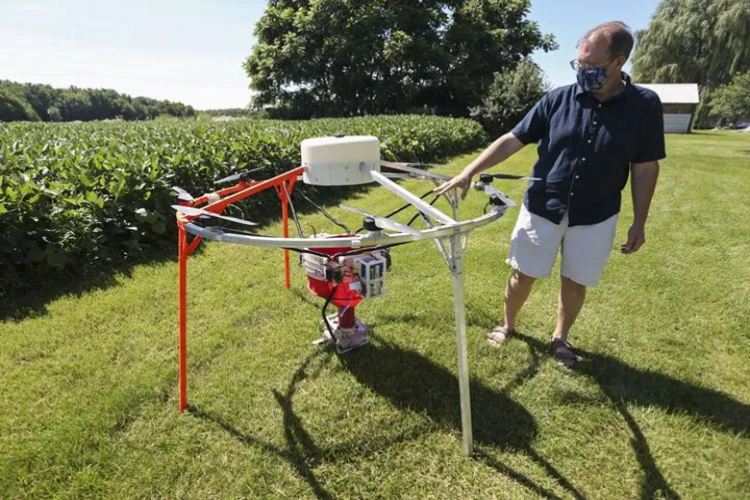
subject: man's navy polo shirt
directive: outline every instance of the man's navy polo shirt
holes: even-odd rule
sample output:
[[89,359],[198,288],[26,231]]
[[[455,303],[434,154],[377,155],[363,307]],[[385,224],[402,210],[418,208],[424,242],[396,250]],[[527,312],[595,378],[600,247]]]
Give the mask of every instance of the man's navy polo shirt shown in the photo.
[[665,158],[663,111],[660,99],[653,91],[633,85],[627,75],[623,74],[627,86],[622,92],[603,102],[599,102],[577,84],[556,89],[546,94],[511,132],[524,144],[538,142],[538,160],[533,169],[533,176],[543,180],[530,182],[524,201],[526,209],[559,225],[567,211],[570,226],[597,224],[618,213],[621,206],[621,192],[627,182],[630,164],[654,161]]

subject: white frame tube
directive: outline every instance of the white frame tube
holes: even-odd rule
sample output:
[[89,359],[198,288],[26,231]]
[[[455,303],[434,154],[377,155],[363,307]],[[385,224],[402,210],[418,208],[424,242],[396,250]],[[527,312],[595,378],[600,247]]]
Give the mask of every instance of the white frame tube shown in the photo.
[[431,205],[425,202],[418,197],[389,179],[379,172],[371,170],[370,174],[374,180],[401,198],[414,206],[422,212],[445,224],[456,224],[456,221]]

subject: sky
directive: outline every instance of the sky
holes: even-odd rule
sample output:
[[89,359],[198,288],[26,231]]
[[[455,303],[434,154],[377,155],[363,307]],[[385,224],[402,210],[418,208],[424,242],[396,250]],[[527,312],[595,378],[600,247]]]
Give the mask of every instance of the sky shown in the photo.
[[[254,46],[253,29],[265,10],[266,0],[128,0],[0,0],[0,78],[20,82],[45,83],[56,87],[109,88],[125,94],[183,102],[199,109],[246,107],[250,99],[249,80],[242,66]],[[533,0],[529,19],[537,21],[543,33],[554,33],[560,46],[559,50],[546,54],[540,51],[532,55],[554,87],[574,83],[575,77],[568,62],[576,56],[576,41],[590,28],[607,20],[622,20],[635,29],[646,28],[659,0],[630,0],[626,2],[610,2],[599,0]]]

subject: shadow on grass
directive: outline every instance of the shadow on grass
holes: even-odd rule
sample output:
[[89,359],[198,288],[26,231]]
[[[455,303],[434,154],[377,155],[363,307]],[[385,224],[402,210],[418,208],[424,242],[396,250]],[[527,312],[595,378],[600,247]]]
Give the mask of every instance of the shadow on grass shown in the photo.
[[[392,343],[379,340],[377,344],[370,345],[340,358],[341,362],[361,383],[392,402],[396,407],[424,414],[439,425],[460,432],[461,426],[458,379],[453,373],[416,352],[403,349]],[[583,498],[582,494],[546,460],[533,450],[532,444],[537,434],[537,428],[534,418],[526,409],[507,395],[505,391],[493,390],[475,379],[470,382],[474,441],[481,446],[474,456],[499,472],[508,476],[539,495],[550,498],[558,498],[555,494],[541,487],[525,476],[502,463],[481,448],[497,448],[503,451],[524,453],[539,465],[565,489],[576,498]]]
[[[451,372],[415,352],[402,349],[393,344],[378,342],[340,357],[340,362],[361,383],[371,388],[401,408],[424,414],[437,424],[460,432],[461,426],[458,405],[458,379]],[[295,412],[293,398],[301,382],[316,377],[333,356],[332,352],[319,350],[307,357],[294,373],[284,391],[272,391],[283,413],[283,426],[286,446],[282,447],[266,442],[245,433],[213,412],[190,406],[189,411],[198,418],[214,423],[245,445],[256,447],[273,454],[288,462],[307,483],[317,498],[330,499],[334,496],[322,486],[313,469],[320,465],[345,461],[352,457],[360,458],[378,453],[397,444],[414,440],[430,429],[419,426],[401,435],[375,443],[345,442],[323,449],[316,444]],[[530,445],[537,431],[533,418],[523,407],[505,395],[474,381],[472,385],[473,414],[476,441],[483,447],[477,450],[475,458],[526,487],[538,495],[548,498],[561,498],[554,493],[538,485],[522,474],[507,466],[489,453],[493,447],[503,450],[524,452],[556,479],[558,483],[576,498],[584,498],[554,467],[532,450]]]
[[[221,416],[198,408],[194,406],[189,407],[190,412],[195,416],[218,425],[244,445],[258,447],[267,452],[272,453],[287,461],[308,484],[317,498],[324,499],[332,499],[332,495],[322,487],[315,474],[313,468],[321,462],[322,452],[304,428],[300,419],[294,412],[292,399],[300,382],[308,378],[315,378],[330,359],[330,354],[319,351],[307,357],[293,375],[284,393],[272,389],[273,394],[283,413],[284,434],[287,447],[283,448],[262,441],[244,433],[224,420]],[[313,361],[322,356],[322,361],[308,373],[308,369]]]
[[118,274],[127,278],[131,276],[134,268],[139,265],[177,261],[176,235],[174,249],[166,248],[160,248],[154,249],[134,259],[117,263],[107,267],[103,266],[95,267],[89,266],[82,272],[70,272],[64,271],[59,275],[47,278],[28,278],[36,280],[33,285],[23,290],[10,290],[0,291],[0,321],[21,321],[25,319],[38,317],[46,315],[48,304],[58,298],[69,295],[79,297],[87,292],[106,289],[118,284]]
[[[640,498],[678,498],[658,466],[644,434],[628,409],[630,405],[658,406],[673,414],[689,415],[701,423],[715,426],[724,432],[746,434],[750,426],[750,406],[737,401],[720,392],[692,385],[656,372],[632,367],[613,357],[595,353],[583,353],[588,361],[578,364],[577,373],[592,379],[612,403],[632,434],[631,447],[643,473]],[[374,337],[374,343],[339,358],[341,365],[363,385],[390,401],[395,407],[424,415],[439,426],[461,432],[457,376],[418,353]],[[577,498],[584,498],[577,488],[532,448],[538,431],[535,420],[527,410],[507,395],[508,391],[521,385],[538,371],[542,359],[549,355],[546,342],[519,333],[517,338],[528,346],[531,357],[529,367],[509,382],[502,391],[490,388],[476,380],[471,381],[472,410],[477,448],[475,458],[542,497],[555,498],[559,496],[498,460],[493,450],[523,453],[544,469],[569,494]],[[305,359],[294,373],[284,391],[272,391],[282,411],[286,448],[272,445],[247,435],[223,421],[221,417],[194,409],[196,416],[213,421],[246,445],[260,447],[288,461],[319,498],[332,498],[315,475],[315,467],[379,452],[397,443],[412,440],[431,429],[416,428],[387,442],[368,443],[348,442],[322,449],[316,444],[295,412],[293,398],[301,382],[316,377],[333,356],[329,351],[317,351]],[[576,404],[587,404],[588,400],[576,400]]]
[[[672,489],[658,467],[645,437],[635,419],[628,410],[628,405],[662,408],[670,414],[689,415],[701,424],[709,424],[724,432],[747,435],[750,428],[750,405],[739,402],[717,391],[696,386],[653,371],[634,368],[611,356],[581,351],[586,360],[576,367],[577,372],[592,379],[601,389],[602,393],[608,397],[632,433],[631,447],[644,475],[641,485],[641,498],[663,497],[668,498],[679,498],[679,494]],[[540,354],[548,352],[547,343],[519,333],[518,338]]]
[[[418,414],[427,414],[437,425],[460,431],[459,386],[456,375],[417,352],[400,348],[396,344],[379,339],[375,343],[340,357],[340,362],[361,383],[392,402],[397,407],[410,410]],[[473,379],[470,383],[475,441],[509,451],[527,450],[537,433],[537,427],[530,413],[504,393],[496,391]]]
[[535,376],[539,372],[541,361],[542,353],[531,345],[528,345],[528,349],[530,358],[530,361],[527,367],[504,385],[503,391],[510,392],[522,386],[526,382]]
[[299,301],[307,305],[311,306],[320,311],[321,310],[325,300],[318,297],[313,294],[307,290],[302,291],[298,289],[291,289],[291,293],[301,300]]
[[305,429],[301,420],[294,411],[293,398],[299,386],[303,381],[316,378],[324,367],[333,357],[332,350],[318,350],[307,356],[294,373],[284,391],[271,390],[283,413],[282,421],[286,447],[281,447],[261,440],[245,433],[225,420],[221,415],[189,404],[188,410],[193,416],[217,425],[244,445],[259,448],[264,451],[273,454],[289,463],[301,478],[305,480],[316,497],[322,499],[335,498],[321,484],[313,470],[320,464],[344,461],[353,456],[362,457],[402,442],[410,441],[417,438],[423,430],[418,428],[378,444],[376,450],[364,450],[358,442],[346,442],[323,449],[316,445],[312,437]]

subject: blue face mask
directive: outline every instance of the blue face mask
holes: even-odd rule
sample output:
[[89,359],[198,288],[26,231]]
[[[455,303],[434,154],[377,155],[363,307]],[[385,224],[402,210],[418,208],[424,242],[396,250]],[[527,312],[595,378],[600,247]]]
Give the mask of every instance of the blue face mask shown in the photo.
[[607,75],[607,67],[593,67],[595,68],[588,69],[578,68],[577,73],[577,81],[584,91],[591,92],[597,92],[603,87],[608,78]]

